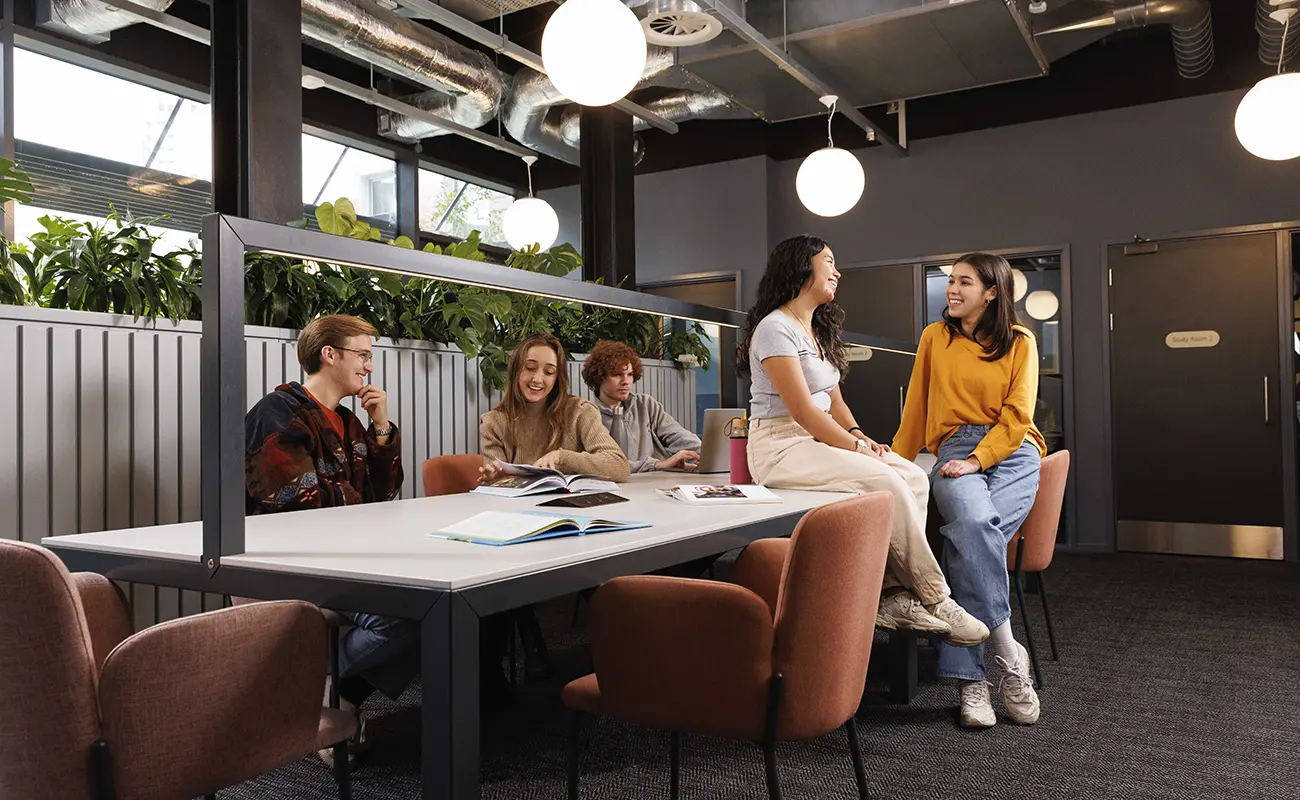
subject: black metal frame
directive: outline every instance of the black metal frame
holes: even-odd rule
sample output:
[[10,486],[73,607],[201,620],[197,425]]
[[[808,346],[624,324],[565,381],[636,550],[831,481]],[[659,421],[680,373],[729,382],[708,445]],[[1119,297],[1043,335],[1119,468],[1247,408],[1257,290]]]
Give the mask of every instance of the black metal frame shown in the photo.
[[1033,675],[1035,688],[1043,688],[1045,684],[1028,616],[1027,605],[1024,597],[1025,587],[1025,578],[1030,575],[1035,576],[1036,589],[1040,596],[1050,644],[1051,657],[1054,662],[1059,660],[1058,653],[1042,570],[1028,574],[1022,571],[1024,545],[1024,537],[1020,536],[1017,541],[1015,563],[1011,578],[1020,610],[1033,669]]
[[213,571],[205,563],[102,553],[60,545],[56,539],[47,543],[71,571],[92,571],[114,579],[262,599],[303,599],[323,607],[346,611],[363,611],[421,621],[421,678],[423,693],[421,720],[423,796],[426,800],[466,800],[479,797],[479,649],[480,621],[487,616],[591,588],[619,575],[643,574],[745,546],[756,539],[789,536],[803,513],[795,511],[779,517],[462,590],[443,590],[249,568],[229,563]]
[[[783,794],[780,785],[776,747],[779,740],[778,736],[784,675],[777,672],[769,681],[763,739],[758,743],[763,752],[766,783],[770,800],[782,800]],[[575,710],[572,715],[568,770],[567,800],[579,800],[579,789],[582,724],[585,714]],[[848,737],[855,780],[860,800],[870,800],[861,745],[854,716],[850,716],[844,724]],[[678,730],[670,730],[670,800],[678,800],[680,795],[681,735]]]

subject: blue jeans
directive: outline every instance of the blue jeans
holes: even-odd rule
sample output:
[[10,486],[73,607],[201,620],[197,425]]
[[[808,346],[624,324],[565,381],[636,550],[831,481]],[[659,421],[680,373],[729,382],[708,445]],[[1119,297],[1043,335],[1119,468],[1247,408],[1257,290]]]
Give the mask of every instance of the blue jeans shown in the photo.
[[350,620],[354,626],[343,635],[340,642],[340,672],[342,678],[362,677],[372,686],[396,701],[419,673],[420,653],[418,646],[420,622],[359,612],[338,612]]
[[[948,479],[938,473],[944,463],[969,457],[990,428],[986,426],[962,426],[941,445],[931,477],[933,496],[945,525],[940,530],[944,541],[940,562],[952,590],[952,598],[967,611],[992,629],[1010,619],[1010,587],[1006,561],[1007,544],[1026,519],[1036,496],[1040,473],[1040,455],[1034,443],[1026,441],[1015,453],[988,470]],[[938,647],[938,676],[968,680],[982,680],[987,676],[983,645],[963,649],[940,643]]]

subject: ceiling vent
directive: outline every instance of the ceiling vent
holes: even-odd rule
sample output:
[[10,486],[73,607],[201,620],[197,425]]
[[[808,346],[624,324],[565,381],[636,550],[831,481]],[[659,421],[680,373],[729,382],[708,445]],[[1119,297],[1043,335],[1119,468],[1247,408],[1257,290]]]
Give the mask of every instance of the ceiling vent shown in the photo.
[[703,44],[717,37],[724,30],[721,21],[702,10],[694,0],[634,0],[627,5],[642,12],[641,22],[648,44],[666,47],[685,47]]

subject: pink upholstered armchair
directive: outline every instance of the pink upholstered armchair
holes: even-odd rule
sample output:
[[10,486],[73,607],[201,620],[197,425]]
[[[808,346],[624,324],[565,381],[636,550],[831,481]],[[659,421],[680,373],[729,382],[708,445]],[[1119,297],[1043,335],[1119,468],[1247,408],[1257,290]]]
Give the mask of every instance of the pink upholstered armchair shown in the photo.
[[[0,797],[28,800],[172,800],[210,794],[347,740],[355,731],[353,716],[320,706],[326,670],[326,629],[320,611],[308,603],[284,601],[224,609],[163,623],[132,635],[125,604],[115,584],[102,576],[86,573],[71,575],[52,552],[30,544],[0,540],[0,720]],[[345,769],[338,771],[341,797],[350,796]]]

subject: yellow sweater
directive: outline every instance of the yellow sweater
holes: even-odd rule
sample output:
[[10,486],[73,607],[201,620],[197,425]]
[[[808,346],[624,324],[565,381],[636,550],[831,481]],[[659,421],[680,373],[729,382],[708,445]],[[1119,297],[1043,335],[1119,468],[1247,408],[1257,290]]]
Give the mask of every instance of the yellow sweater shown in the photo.
[[1020,448],[1027,438],[1034,442],[1042,455],[1046,452],[1043,437],[1032,421],[1038,386],[1038,352],[1032,332],[1019,326],[1011,351],[997,362],[982,361],[985,354],[977,343],[965,337],[950,338],[943,321],[929,325],[923,331],[911,376],[905,409],[891,448],[911,461],[922,447],[937,455],[940,444],[960,426],[993,426],[973,452],[983,470],[996,465]]
[[[590,402],[571,396],[569,402],[577,405],[576,410],[570,410],[570,425],[561,435],[559,445],[560,456],[558,469],[565,474],[592,474],[620,483],[630,480],[630,468],[628,460],[603,425],[599,409]],[[542,403],[527,404],[518,425],[513,427],[519,438],[513,436],[510,421],[502,410],[493,410],[483,415],[480,419],[483,455],[488,463],[499,460],[511,463],[533,464],[547,453],[548,439]]]

